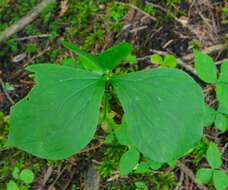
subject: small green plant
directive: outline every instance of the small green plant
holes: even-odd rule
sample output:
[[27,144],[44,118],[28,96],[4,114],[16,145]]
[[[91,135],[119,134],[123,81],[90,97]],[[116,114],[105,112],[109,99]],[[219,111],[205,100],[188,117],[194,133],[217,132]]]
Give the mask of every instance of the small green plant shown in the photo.
[[223,62],[220,69],[220,74],[218,78],[217,75],[217,71],[216,66],[214,63],[213,59],[209,56],[196,50],[194,50],[195,62],[195,68],[198,75],[200,79],[209,84],[216,87],[216,98],[218,99],[219,105],[217,110],[214,110],[212,107],[206,106],[205,110],[205,117],[204,122],[205,122],[204,126],[208,126],[215,122],[215,127],[223,132],[227,131],[228,127],[227,123],[228,123],[227,117],[228,111],[228,83],[227,85],[228,79],[228,62],[226,61]]
[[164,61],[163,59],[160,55],[154,54],[150,57],[150,60],[152,64],[156,64],[160,65],[160,68],[175,68],[177,66],[177,62],[175,57],[172,55],[168,55],[164,56]]
[[[27,169],[24,169],[20,172],[19,168],[15,167],[12,173],[12,175],[14,179],[10,180],[7,184],[7,190],[25,190],[29,189],[30,186],[28,185],[31,184],[33,182],[34,178],[34,174],[31,170]],[[27,184],[26,185],[22,185],[23,184]],[[16,183],[15,181],[16,179]],[[22,184],[20,185],[18,184]]]
[[206,158],[211,168],[202,168],[197,171],[196,178],[197,181],[202,184],[207,184],[211,182],[217,190],[223,190],[227,189],[228,185],[228,176],[224,170],[218,168],[222,166],[222,161],[221,156],[219,150],[216,145],[217,144],[211,143],[210,144],[206,154]]
[[199,85],[188,75],[179,69],[161,68],[155,69],[116,75],[111,72],[117,64],[130,54],[132,48],[129,43],[124,42],[96,55],[90,54],[81,50],[74,45],[65,41],[61,43],[67,48],[75,52],[89,64],[94,66],[96,70],[89,71],[86,69],[81,69],[53,64],[39,64],[27,67],[29,71],[34,72],[35,80],[37,84],[26,97],[11,108],[10,131],[6,146],[15,146],[39,157],[54,160],[64,159],[76,153],[86,146],[92,138],[96,130],[98,120],[100,105],[104,93],[102,117],[101,122],[108,120],[108,114],[110,110],[108,99],[110,92],[114,89],[123,108],[127,134],[132,148],[128,151],[138,150],[144,155],[157,162],[168,162],[171,160],[178,159],[186,153],[200,141],[203,130],[204,101],[202,91]]

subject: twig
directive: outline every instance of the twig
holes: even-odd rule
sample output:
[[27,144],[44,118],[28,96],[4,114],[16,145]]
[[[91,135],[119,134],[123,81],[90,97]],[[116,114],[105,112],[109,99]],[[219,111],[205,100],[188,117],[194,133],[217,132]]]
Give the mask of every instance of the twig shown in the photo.
[[183,163],[179,161],[177,161],[176,165],[178,165],[176,166],[180,168],[180,170],[181,170],[196,184],[199,189],[204,190],[208,190],[208,189],[205,185],[201,184],[199,184],[199,183],[195,181],[195,176],[193,172]]
[[40,35],[33,35],[19,38],[13,39],[13,41],[21,41],[33,39],[40,38],[46,38],[50,37],[50,34],[42,34]]
[[97,145],[92,147],[86,148],[77,153],[78,154],[80,154],[94,150],[98,148],[104,144],[104,142],[101,142],[101,143]]
[[188,29],[190,31],[197,36],[197,38],[201,39],[201,37],[199,37],[197,32],[189,25],[182,22],[177,18],[176,17],[176,16],[167,9],[166,9],[161,6],[150,2],[147,2],[145,3],[159,9],[173,17],[175,21],[179,23],[184,27]]
[[67,183],[66,183],[62,189],[62,190],[66,190],[67,188],[70,184],[72,180],[75,173],[76,169],[73,169],[73,173],[71,170],[70,174],[71,172],[70,177],[70,178]]
[[67,165],[65,166],[64,167],[60,172],[56,178],[49,187],[48,189],[52,189],[56,183],[63,173],[67,168],[68,166]]
[[[223,50],[227,48],[227,44],[216,44],[216,45],[208,47],[200,51],[206,54],[212,54],[221,50]],[[194,54],[192,53],[190,54],[189,54],[185,56],[182,57],[182,60],[187,61],[189,61],[193,59],[194,58]]]
[[26,66],[35,59],[41,56],[46,53],[46,52],[50,50],[50,47],[49,47],[45,49],[37,55],[34,56],[26,62],[23,66],[25,67]]
[[10,96],[7,91],[4,83],[2,79],[0,77],[0,81],[3,91],[5,95],[12,105],[16,104],[15,103],[14,101]]
[[0,34],[0,43],[5,39],[9,38],[11,36],[21,30],[27,25],[34,21],[41,12],[43,8],[47,7],[48,4],[52,2],[55,2],[55,0],[43,0],[43,1],[30,11],[27,15],[23,17],[17,22],[6,29],[2,32]]
[[179,182],[175,188],[174,190],[179,190],[179,189],[182,185],[184,178],[184,174],[182,170],[180,173],[180,175]]
[[118,2],[117,0],[117,4],[118,4],[130,7],[145,15],[151,19],[151,20],[156,21],[157,19],[146,12],[139,8],[129,3]]
[[216,65],[218,65],[224,62],[227,62],[228,60],[228,59],[225,59],[215,62]]

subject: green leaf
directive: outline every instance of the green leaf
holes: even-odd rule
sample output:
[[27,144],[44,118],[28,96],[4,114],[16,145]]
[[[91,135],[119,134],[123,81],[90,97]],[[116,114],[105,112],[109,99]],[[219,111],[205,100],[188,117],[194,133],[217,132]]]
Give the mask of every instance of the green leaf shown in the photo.
[[19,179],[19,168],[17,167],[15,167],[12,173],[12,175],[15,179]]
[[205,106],[204,122],[204,126],[208,126],[212,124],[215,120],[216,114],[217,113],[213,108],[209,106]]
[[113,134],[108,134],[105,139],[104,143],[107,144],[113,143],[111,142],[115,139],[114,138]]
[[36,51],[36,46],[31,43],[28,43],[26,46],[26,52],[28,53],[32,53]]
[[127,146],[132,144],[128,135],[127,125],[126,120],[124,115],[122,118],[122,122],[121,127],[117,128],[114,129],[115,134],[119,143],[123,145],[126,145]]
[[161,168],[164,163],[158,162],[148,159],[146,159],[147,161],[148,166],[153,170],[157,170]]
[[228,84],[218,82],[216,85],[216,96],[219,102],[226,111],[228,108]]
[[170,68],[175,68],[177,64],[177,62],[175,56],[171,55],[168,55],[164,57],[164,65]]
[[201,168],[203,169],[199,169],[196,174],[196,181],[202,184],[206,184],[209,183],[212,177],[213,170],[209,168]]
[[222,114],[218,113],[216,116],[215,123],[215,127],[223,132],[225,132],[227,129],[227,125],[228,127],[227,122],[227,117]]
[[224,172],[226,171],[220,170],[215,170],[213,176],[213,182],[216,189],[217,190],[226,190],[228,186],[228,175]]
[[62,65],[71,67],[75,68],[75,63],[73,59],[71,58],[64,58],[61,62]]
[[64,159],[76,153],[86,146],[92,138],[95,132],[98,120],[99,108],[104,91],[105,82],[102,76],[96,73],[92,73],[87,71],[53,64],[39,64],[28,67],[27,69],[35,73],[35,79],[38,84],[30,91],[29,95],[15,105],[11,109],[11,123],[7,146],[15,146],[32,154],[40,157],[52,160]]
[[6,82],[5,85],[5,87],[7,91],[11,91],[15,90],[13,86],[8,82]]
[[20,179],[26,183],[27,184],[29,184],[33,182],[34,178],[34,174],[31,170],[27,169],[26,169],[22,170],[22,172],[20,174]]
[[140,155],[138,151],[134,148],[132,147],[131,149],[124,153],[120,159],[120,176],[122,176],[126,175],[132,171],[138,162],[140,157]]
[[152,64],[162,64],[163,62],[163,60],[161,56],[156,54],[152,54],[154,55],[151,55],[150,60]]
[[171,161],[167,162],[170,167],[175,167],[177,160],[175,159],[173,160],[169,160]]
[[198,75],[204,82],[211,83],[215,83],[217,80],[217,74],[216,65],[214,63],[213,59],[209,56],[203,53],[196,50],[194,50],[195,62],[195,68]]
[[159,162],[167,162],[173,159],[179,158],[197,143],[201,139],[203,127],[204,101],[202,91],[199,85],[187,74],[177,69],[153,69],[116,76],[111,78],[111,81],[116,91],[124,110],[130,139],[134,146],[138,148],[144,155],[149,157],[153,160]]
[[226,108],[221,104],[219,104],[219,106],[217,110],[219,112],[224,114],[228,114],[228,108]]
[[139,164],[136,169],[135,172],[136,173],[144,173],[149,171],[149,167],[147,163],[148,162],[143,162],[139,163]]
[[221,70],[220,68],[221,73],[218,80],[219,82],[223,82],[227,83],[228,81],[228,61],[224,61],[221,66]]
[[12,180],[10,180],[7,184],[7,189],[5,190],[19,190],[19,188],[17,184]]
[[91,64],[85,57],[80,56],[76,59],[78,59],[79,63],[83,68],[84,69],[88,70],[89,71],[95,71],[99,73],[103,73],[102,72],[99,68],[99,66],[98,68],[95,64]]
[[217,148],[216,144],[212,143],[210,143],[209,147],[206,154],[206,158],[209,164],[213,169],[218,168],[221,166],[222,162],[222,161],[219,149]]
[[62,45],[68,49],[76,53],[80,56],[82,57],[84,57],[80,59],[83,59],[84,58],[84,62],[88,65],[90,64],[89,68],[95,68],[93,67],[97,68],[98,67],[101,71],[105,72],[105,68],[104,70],[99,64],[99,60],[98,62],[96,58],[95,59],[96,55],[90,54],[85,51],[82,50],[77,47],[73,44],[65,41],[61,41]]
[[136,190],[140,190],[138,189],[143,190],[147,190],[148,189],[146,185],[142,182],[136,182],[134,183],[137,188]]
[[83,57],[89,62],[92,64],[94,64],[97,66],[104,72],[107,70],[111,70],[114,69],[117,64],[130,54],[132,47],[129,43],[125,42],[123,42],[110,48],[99,54],[93,55],[95,54],[90,54],[78,48],[73,44],[69,43],[65,41],[62,41],[62,44],[67,48],[73,51],[79,55]]

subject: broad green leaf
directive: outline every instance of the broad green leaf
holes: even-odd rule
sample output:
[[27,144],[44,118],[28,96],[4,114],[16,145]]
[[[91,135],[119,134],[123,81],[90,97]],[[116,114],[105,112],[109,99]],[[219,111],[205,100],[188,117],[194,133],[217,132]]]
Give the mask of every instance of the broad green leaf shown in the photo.
[[77,59],[79,62],[80,66],[82,66],[82,68],[87,70],[90,71],[95,71],[99,73],[103,73],[102,72],[99,68],[99,66],[98,68],[95,64],[91,64],[85,57],[81,56],[80,55]]
[[217,148],[216,144],[212,143],[210,143],[209,147],[206,154],[206,158],[208,162],[211,167],[212,168],[214,169],[220,167],[222,163],[222,161],[219,149]]
[[228,61],[224,61],[221,66],[220,73],[221,73],[218,80],[219,82],[223,82],[227,83],[228,81]]
[[217,74],[216,65],[214,63],[213,59],[209,56],[203,53],[196,50],[194,50],[195,64],[195,68],[198,75],[204,82],[211,83],[215,83],[217,80]]
[[61,62],[62,65],[70,67],[75,68],[75,63],[73,59],[71,58],[64,58]]
[[126,145],[127,146],[132,144],[128,135],[128,133],[126,121],[125,116],[123,116],[122,121],[121,127],[119,128],[114,129],[115,134],[119,143],[123,145]]
[[124,153],[120,159],[120,176],[122,176],[126,175],[132,171],[138,162],[140,157],[140,155],[138,151],[134,148],[132,147],[131,149]]
[[40,157],[52,160],[64,159],[78,152],[89,143],[95,132],[98,120],[99,108],[104,91],[105,82],[102,76],[96,73],[92,73],[87,71],[68,67],[51,64],[39,64],[28,67],[28,70],[35,72],[35,79],[38,84],[33,88],[27,97],[26,97],[11,108],[10,132],[6,146],[15,146],[32,154]]
[[171,55],[168,55],[164,57],[164,65],[170,68],[175,68],[177,64],[177,62],[175,56]]
[[204,126],[208,126],[212,124],[215,120],[216,115],[216,111],[211,107],[209,106],[205,106],[204,122]]
[[7,189],[5,190],[19,190],[19,188],[17,184],[18,183],[16,183],[12,180],[10,180],[7,184]]
[[219,112],[224,114],[228,114],[228,108],[226,108],[221,104],[219,104],[219,106],[217,110]]
[[202,184],[206,184],[209,183],[212,177],[213,170],[209,168],[201,168],[203,169],[199,169],[196,174],[196,181]]
[[149,167],[147,163],[148,162],[143,162],[139,163],[139,164],[136,169],[135,172],[136,173],[144,173],[149,171]]
[[164,163],[158,162],[148,159],[146,159],[147,161],[148,166],[153,170],[157,170],[161,168]]
[[152,54],[154,55],[151,55],[150,60],[152,64],[162,64],[163,62],[163,60],[161,56],[156,54]]
[[216,116],[215,123],[215,127],[223,132],[225,132],[227,129],[228,124],[227,126],[228,123],[227,122],[227,117],[222,114],[218,113]]
[[220,170],[215,170],[213,176],[213,182],[216,189],[217,190],[226,190],[228,186],[228,175],[224,172],[226,171]]
[[75,45],[65,41],[62,41],[62,44],[67,48],[71,50],[81,56],[85,58],[89,63],[94,64],[97,66],[104,72],[107,70],[111,70],[114,69],[117,64],[130,54],[132,47],[129,43],[125,42],[123,42],[110,48],[99,54],[90,54],[76,47]]
[[177,160],[175,159],[173,160],[169,160],[171,161],[167,162],[170,167],[175,167]]
[[124,110],[127,124],[128,133],[131,141],[135,147],[146,156],[155,161],[160,162],[167,162],[171,160],[179,158],[184,154],[198,142],[202,135],[203,125],[204,103],[203,94],[199,85],[187,74],[177,69],[153,69],[116,76],[110,79],[116,91]]
[[12,173],[12,175],[15,179],[19,179],[19,168],[17,167],[15,167]]
[[219,102],[226,111],[228,108],[228,84],[218,82],[216,85],[216,96]]
[[34,178],[34,174],[31,170],[27,169],[26,169],[22,170],[22,172],[20,174],[20,179],[26,183],[27,184],[29,184],[33,182]]

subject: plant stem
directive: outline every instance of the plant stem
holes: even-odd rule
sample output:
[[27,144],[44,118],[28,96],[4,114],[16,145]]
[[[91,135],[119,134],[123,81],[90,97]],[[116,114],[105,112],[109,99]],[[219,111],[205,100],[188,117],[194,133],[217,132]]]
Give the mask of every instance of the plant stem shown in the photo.
[[107,120],[106,119],[106,118],[108,111],[108,103],[109,89],[109,80],[106,80],[105,86],[104,101],[103,116],[103,121]]

